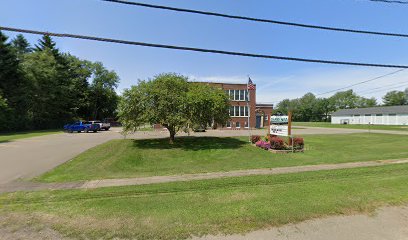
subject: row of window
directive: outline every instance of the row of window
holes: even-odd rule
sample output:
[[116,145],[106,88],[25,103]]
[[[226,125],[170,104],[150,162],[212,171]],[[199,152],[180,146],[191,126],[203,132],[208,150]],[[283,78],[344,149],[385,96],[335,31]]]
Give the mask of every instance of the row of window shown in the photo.
[[[363,116],[383,116],[383,114],[366,114]],[[356,117],[359,117],[361,115],[357,114],[352,116]],[[396,116],[396,114],[388,114],[388,116]]]
[[249,107],[247,106],[230,106],[230,116],[233,117],[248,117],[249,115]]
[[248,99],[248,91],[246,90],[225,90],[226,94],[229,96],[230,100],[237,101],[247,101]]
[[[227,129],[228,128],[233,128],[231,127],[235,126],[235,128],[241,128],[241,123],[239,122],[234,122],[236,123],[228,121],[226,124]],[[245,121],[244,123],[244,127],[247,128],[248,128],[248,122]]]

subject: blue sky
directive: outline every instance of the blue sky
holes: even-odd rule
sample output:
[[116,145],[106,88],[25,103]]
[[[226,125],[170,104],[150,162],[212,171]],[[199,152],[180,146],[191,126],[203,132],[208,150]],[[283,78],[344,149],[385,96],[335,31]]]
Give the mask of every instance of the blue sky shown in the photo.
[[[128,6],[95,0],[0,0],[0,25],[54,32],[62,32],[147,42],[285,56],[350,61],[408,65],[408,39],[323,31],[236,20]],[[189,76],[192,80],[201,81],[231,82],[246,83],[248,74],[257,85],[257,94],[258,102],[274,102],[287,98],[299,97],[307,92],[320,93],[392,72],[396,69],[327,65],[248,58],[169,50],[69,39],[55,39],[60,49],[84,59],[103,62],[105,66],[116,71],[122,79],[118,91],[137,83],[137,79],[146,79],[162,72],[175,72]],[[167,1],[161,0],[149,1],[143,2],[186,8],[294,22],[378,31],[408,33],[408,6],[395,4],[376,3],[366,0],[212,0],[202,1],[180,0]],[[396,83],[405,83],[408,87],[408,70],[386,78],[355,87],[356,92],[367,92],[371,89]],[[387,90],[365,95],[380,98]],[[34,44],[40,36],[25,35]],[[14,37],[14,33],[6,32],[7,36]],[[402,90],[406,86],[402,86],[397,90]]]

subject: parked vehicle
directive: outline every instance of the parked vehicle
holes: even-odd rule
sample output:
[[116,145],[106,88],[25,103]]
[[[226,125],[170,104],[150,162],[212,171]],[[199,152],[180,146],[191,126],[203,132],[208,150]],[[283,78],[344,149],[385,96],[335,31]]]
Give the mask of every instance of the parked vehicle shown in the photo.
[[111,126],[110,123],[107,123],[96,120],[92,121],[89,122],[93,124],[99,124],[100,126],[101,131],[102,129],[106,131],[108,131],[109,130]]
[[68,124],[64,126],[64,130],[71,133],[73,132],[77,132],[79,133],[83,131],[87,133],[88,132],[93,131],[91,132],[96,132],[101,129],[99,124],[93,124],[90,122],[84,122],[86,123],[80,122],[76,122],[72,124]]
[[192,127],[192,128],[194,132],[206,132],[206,126],[201,125],[197,124]]

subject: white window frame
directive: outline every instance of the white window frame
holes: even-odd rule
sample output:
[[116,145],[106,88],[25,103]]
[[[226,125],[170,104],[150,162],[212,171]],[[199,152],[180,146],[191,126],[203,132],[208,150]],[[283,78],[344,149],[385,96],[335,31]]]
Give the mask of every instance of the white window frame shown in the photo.
[[248,98],[249,100],[249,91],[244,89],[237,90],[233,90],[229,89],[231,90],[225,90],[225,91],[228,95],[230,100],[233,101],[238,101],[243,102],[247,101]]
[[[236,129],[237,128],[241,128],[240,122],[235,122]],[[239,126],[238,127],[238,125],[239,125]]]
[[249,128],[249,126],[248,121],[245,121],[244,128]]
[[239,101],[245,101],[245,90],[241,89],[243,90],[239,90],[240,95],[239,93],[240,98],[239,96]]
[[[232,128],[232,122],[231,121],[227,121],[226,126],[228,128]],[[229,122],[229,127],[228,125]]]
[[[230,106],[230,111],[229,109],[230,117],[250,117],[250,107],[248,106],[243,106],[233,105],[235,106]],[[243,113],[242,111],[243,109]]]

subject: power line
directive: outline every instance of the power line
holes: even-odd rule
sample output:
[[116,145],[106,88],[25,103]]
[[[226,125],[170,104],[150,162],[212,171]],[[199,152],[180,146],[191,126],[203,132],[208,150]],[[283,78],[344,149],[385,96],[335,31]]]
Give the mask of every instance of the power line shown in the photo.
[[249,17],[244,16],[232,15],[220,13],[204,11],[189,9],[179,8],[160,5],[156,5],[137,2],[121,0],[100,0],[102,1],[129,5],[143,7],[180,12],[190,13],[203,15],[220,17],[241,20],[258,22],[276,24],[289,26],[315,29],[331,31],[345,32],[361,34],[365,34],[385,36],[394,37],[408,37],[408,34],[387,32],[370,31],[366,30],[352,29],[333,27],[316,25],[307,24],[290,22],[274,20]]
[[370,0],[368,1],[377,2],[387,3],[400,4],[408,4],[408,2],[404,1],[392,0]]
[[401,88],[402,87],[408,86],[408,84],[403,84],[396,87],[393,87],[384,89],[378,90],[373,91],[364,93],[363,95],[366,95],[378,92],[393,90],[396,90]]
[[71,38],[113,43],[129,45],[134,45],[148,47],[169,49],[209,53],[238,56],[247,57],[281,60],[292,61],[307,62],[311,63],[332,64],[339,65],[362,66],[370,67],[393,68],[407,69],[408,65],[397,65],[387,64],[371,63],[353,62],[343,61],[327,60],[313,59],[293,57],[279,56],[259,54],[229,51],[209,49],[197,48],[180,46],[159,44],[115,39],[81,35],[62,33],[57,33],[40,31],[23,29],[7,27],[0,26],[0,30],[23,33],[42,35],[45,35],[63,38]]
[[383,75],[367,80],[359,82],[354,84],[348,85],[348,86],[336,89],[321,93],[314,95],[317,96],[324,95],[330,93],[335,92],[359,85],[376,80],[392,75],[405,70],[407,69],[399,69],[399,70]]
[[399,86],[402,84],[405,85],[403,84],[408,84],[408,81],[405,81],[396,83],[392,84],[389,84],[374,88],[364,90],[356,92],[359,94],[369,93],[370,92],[374,90],[380,90],[384,88],[388,88],[394,86],[392,87]]

